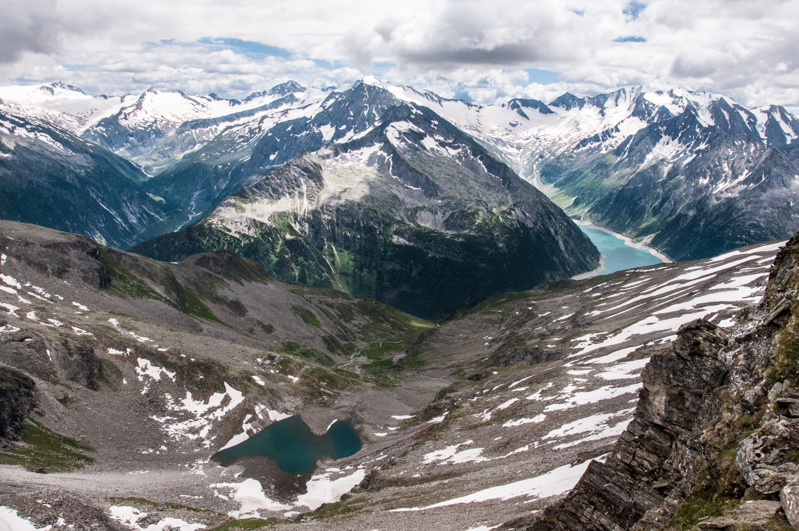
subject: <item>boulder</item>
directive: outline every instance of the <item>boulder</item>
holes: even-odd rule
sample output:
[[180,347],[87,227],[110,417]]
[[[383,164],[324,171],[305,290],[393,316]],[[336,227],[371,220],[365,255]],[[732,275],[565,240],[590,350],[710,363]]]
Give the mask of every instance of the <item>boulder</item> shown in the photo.
[[737,531],[744,529],[751,531],[765,531],[768,520],[774,516],[780,508],[780,502],[763,500],[745,502],[739,508],[732,511],[725,516],[709,518],[700,522],[695,528],[704,531],[716,530],[721,531]]
[[735,457],[735,466],[748,485],[755,488],[759,492],[763,494],[773,494],[778,492],[788,483],[789,479],[799,473],[799,465],[791,462],[799,450],[799,419],[793,419],[782,417],[778,417],[766,422],[759,430],[742,441],[739,446]]
[[21,373],[11,369],[0,367],[0,439],[14,440],[18,439],[28,413],[34,408],[34,392],[35,384],[33,380]]
[[794,477],[789,480],[789,483],[784,486],[780,492],[780,500],[787,519],[794,529],[799,530],[799,477]]
[[775,412],[779,415],[791,418],[799,418],[799,399],[795,398],[786,398],[778,398],[775,402],[776,407]]
[[63,374],[66,379],[77,383],[81,385],[88,386],[94,382],[99,373],[100,362],[91,344],[87,341],[64,339],[54,345],[53,359]]

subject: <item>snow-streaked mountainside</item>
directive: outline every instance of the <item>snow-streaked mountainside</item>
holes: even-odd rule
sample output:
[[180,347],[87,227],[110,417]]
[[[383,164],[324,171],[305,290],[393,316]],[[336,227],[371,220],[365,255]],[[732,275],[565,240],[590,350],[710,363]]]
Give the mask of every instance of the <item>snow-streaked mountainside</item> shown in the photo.
[[[332,291],[272,280],[254,263],[226,251],[196,256],[176,265],[102,247],[85,238],[4,220],[0,225],[0,378],[18,392],[16,429],[22,436],[0,451],[0,505],[10,509],[0,517],[35,521],[40,528],[63,518],[64,526],[97,521],[106,529],[214,528],[232,519],[305,517],[295,522],[262,521],[282,529],[488,529],[547,508],[571,489],[594,460],[603,461],[633,418],[646,364],[669,350],[681,326],[702,317],[728,331],[746,322],[748,314],[738,311],[755,303],[784,273],[771,267],[782,241],[756,245],[692,263],[661,264],[580,281],[562,281],[535,290],[492,297],[437,326],[373,301],[357,299]],[[243,459],[226,468],[209,458],[221,448],[240,442],[289,415],[301,415],[315,433],[324,433],[334,420],[350,420],[361,437],[364,448],[347,459],[320,461],[316,469],[301,476],[282,472],[264,458]],[[753,369],[741,349],[729,362],[738,374]],[[677,394],[662,403],[684,403]],[[324,503],[337,503],[314,513]]]
[[[195,223],[231,195],[268,177],[277,168],[302,154],[349,143],[381,126],[384,111],[401,104],[432,110],[430,120],[449,122],[550,197],[572,217],[582,217],[655,246],[674,259],[700,258],[754,242],[789,236],[799,228],[799,215],[793,205],[799,201],[799,121],[782,107],[774,105],[749,110],[722,95],[676,89],[666,92],[649,92],[634,87],[589,97],[565,94],[550,102],[516,98],[498,106],[475,105],[367,77],[355,86],[371,87],[369,98],[358,95],[365,91],[308,89],[291,81],[240,100],[149,90],[137,97],[91,97],[74,88],[58,83],[36,87],[0,87],[0,110],[32,123],[58,126],[139,166],[140,190],[161,201],[166,216],[160,226],[164,232]],[[356,175],[368,176],[367,164]]]
[[447,100],[406,87],[389,86],[393,94],[432,109],[479,140],[523,176],[541,188],[573,217],[581,217],[649,243],[679,261],[709,256],[745,244],[787,236],[799,229],[799,167],[799,120],[778,105],[749,110],[722,95],[674,89],[668,92],[644,92],[638,87],[592,97],[579,97],[568,93],[547,104],[539,101],[515,99],[500,106],[476,106],[460,101]]
[[119,247],[126,248],[143,239],[156,236],[171,229],[163,200],[148,194],[137,184],[144,176],[134,165],[99,146],[83,140],[68,131],[39,120],[30,121],[0,110],[0,210],[3,218],[38,224],[61,230],[83,233],[98,241]]
[[[210,215],[188,229],[136,246],[135,251],[169,262],[213,248],[226,248],[258,261],[272,276],[342,290],[358,296],[373,297],[416,315],[434,317],[446,308],[505,291],[522,289],[592,267],[600,257],[585,235],[544,195],[492,156],[478,143],[428,109],[399,100],[382,88],[361,82],[348,91],[328,95],[317,113],[277,125],[255,146],[248,161],[236,171],[265,177],[224,200]],[[201,165],[202,151],[191,158]]]

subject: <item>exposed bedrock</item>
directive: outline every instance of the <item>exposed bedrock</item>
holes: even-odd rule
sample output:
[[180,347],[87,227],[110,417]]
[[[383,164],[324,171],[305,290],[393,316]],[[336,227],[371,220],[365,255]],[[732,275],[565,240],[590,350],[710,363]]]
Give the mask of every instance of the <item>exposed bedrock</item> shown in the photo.
[[799,289],[799,236],[794,236],[780,252],[770,273],[767,291],[759,305],[742,310],[735,327],[724,330],[702,319],[683,326],[669,351],[653,355],[642,374],[643,385],[634,418],[606,459],[592,462],[575,488],[564,498],[540,514],[507,523],[505,529],[605,531],[668,529],[716,529],[720,530],[799,529],[799,365],[799,306],[796,302]]

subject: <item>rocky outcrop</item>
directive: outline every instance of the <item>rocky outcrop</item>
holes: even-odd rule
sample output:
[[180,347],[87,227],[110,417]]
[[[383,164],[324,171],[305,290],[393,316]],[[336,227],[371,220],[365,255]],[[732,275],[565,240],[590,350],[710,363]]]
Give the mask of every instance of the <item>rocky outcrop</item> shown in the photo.
[[749,531],[764,531],[768,528],[769,520],[775,517],[776,513],[780,510],[781,506],[780,502],[764,500],[750,500],[741,505],[741,507],[732,511],[728,515],[717,517],[709,518],[700,522],[697,526],[699,530],[737,531],[747,524],[745,528]]
[[85,386],[91,385],[95,380],[99,374],[100,364],[99,359],[95,353],[93,348],[89,342],[69,339],[64,339],[56,344],[54,349],[53,356],[54,360],[67,380],[75,382]]
[[4,440],[16,440],[21,433],[27,415],[34,408],[34,391],[35,385],[32,379],[17,371],[0,366],[0,443]]
[[796,452],[795,447],[799,441],[799,419],[776,418],[766,422],[757,432],[742,441],[736,453],[735,466],[748,484],[762,494],[772,494],[777,493],[788,484],[791,479],[799,476],[799,465],[791,461],[797,458],[789,453]]
[[654,355],[642,374],[644,385],[634,419],[604,463],[593,461],[576,487],[563,501],[547,509],[542,518],[529,523],[518,522],[513,525],[518,529],[543,530],[608,530],[628,529],[646,513],[662,504],[667,493],[673,489],[680,472],[669,458],[687,444],[708,398],[727,381],[728,375],[725,365],[716,358],[726,336],[719,328],[705,321],[696,321],[682,327],[671,351]]
[[642,374],[643,386],[634,418],[604,462],[593,461],[575,488],[564,499],[546,509],[542,515],[505,524],[511,529],[606,531],[668,529],[747,530],[799,528],[799,394],[794,391],[799,381],[799,307],[796,303],[799,286],[799,234],[780,251],[770,273],[767,291],[759,305],[742,311],[736,327],[727,332],[705,321],[696,321],[681,328],[669,352],[654,355]]

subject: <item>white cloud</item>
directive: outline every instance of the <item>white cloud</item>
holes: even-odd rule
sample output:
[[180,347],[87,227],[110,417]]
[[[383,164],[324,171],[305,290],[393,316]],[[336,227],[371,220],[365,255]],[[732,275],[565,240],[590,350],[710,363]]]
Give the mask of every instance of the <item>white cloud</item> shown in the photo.
[[[799,17],[799,0],[653,0],[637,3],[626,0],[561,0],[530,2],[503,0],[412,0],[390,3],[349,0],[334,2],[303,0],[262,2],[253,0],[139,1],[34,0],[3,7],[10,0],[0,0],[0,83],[63,80],[92,92],[118,93],[139,91],[150,86],[237,97],[291,78],[310,86],[346,85],[370,72],[373,62],[382,62],[381,78],[487,104],[519,95],[547,100],[566,90],[591,94],[633,84],[651,88],[682,87],[724,93],[748,106],[776,103],[799,108],[799,70],[795,54],[799,40],[795,25]],[[529,83],[524,67],[560,72],[556,83],[548,85]],[[203,39],[237,39],[254,42],[228,46]],[[263,45],[279,48],[273,56],[263,52]]]

